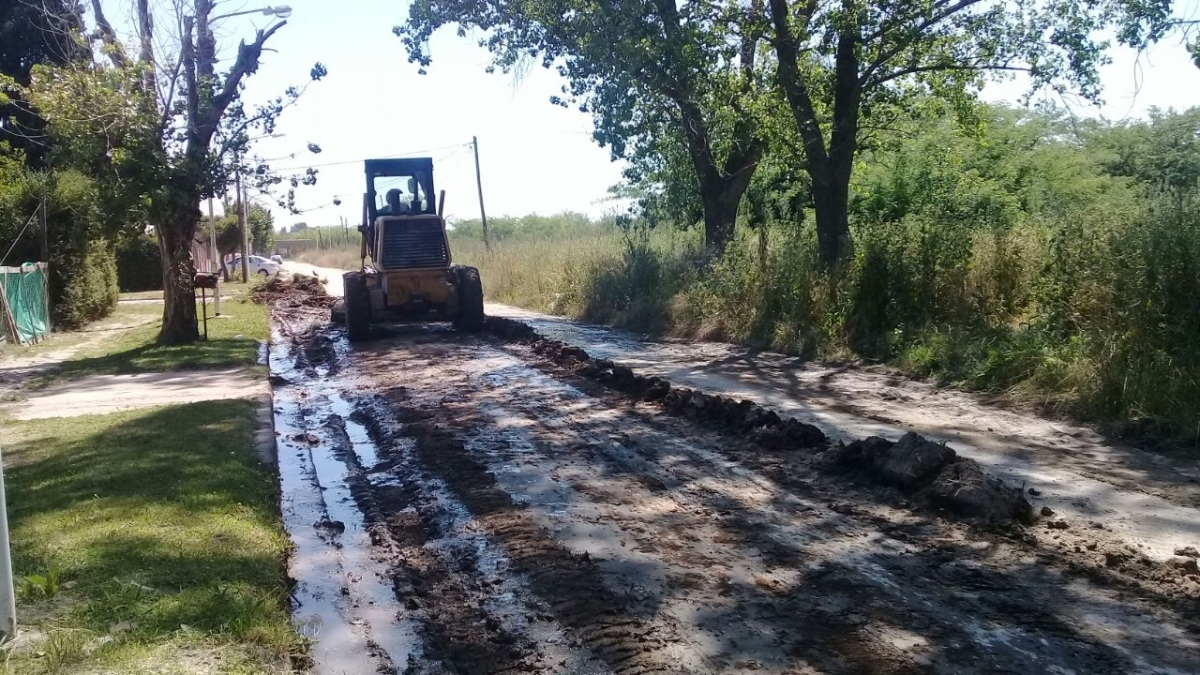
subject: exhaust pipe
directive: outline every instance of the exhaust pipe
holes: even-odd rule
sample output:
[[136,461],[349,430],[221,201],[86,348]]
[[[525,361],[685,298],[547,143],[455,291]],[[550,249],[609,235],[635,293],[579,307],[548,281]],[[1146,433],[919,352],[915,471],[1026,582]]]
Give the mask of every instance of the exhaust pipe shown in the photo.
[[446,192],[444,189],[440,190],[437,211],[439,218],[444,218],[444,208]]

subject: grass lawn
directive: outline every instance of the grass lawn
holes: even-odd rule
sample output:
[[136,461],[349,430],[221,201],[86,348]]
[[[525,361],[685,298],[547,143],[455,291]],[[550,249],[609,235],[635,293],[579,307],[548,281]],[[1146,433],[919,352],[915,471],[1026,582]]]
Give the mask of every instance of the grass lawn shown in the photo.
[[157,372],[185,369],[255,366],[258,359],[258,345],[269,338],[268,309],[243,298],[222,302],[222,317],[209,320],[209,340],[181,346],[159,346],[155,341],[161,322],[162,305],[153,304],[121,305],[113,316],[132,320],[136,317],[145,317],[146,322],[127,330],[116,332],[108,339],[84,346],[71,358],[41,373],[29,386],[43,386],[52,382],[98,374]]
[[4,457],[15,571],[20,581],[18,612],[23,634],[0,673],[284,673],[304,666],[305,643],[290,628],[285,563],[288,540],[280,525],[277,481],[254,453],[255,403],[237,400],[196,403],[97,416],[5,423]]
[[122,292],[118,295],[120,300],[161,300],[163,297],[163,291],[159,290],[149,290],[151,291],[127,292]]
[[[238,281],[220,282],[220,292],[222,297],[243,297],[255,286],[262,283],[262,279],[254,278],[249,284]],[[151,291],[123,292],[119,294],[119,300],[162,300],[164,291],[158,290]],[[209,296],[211,302],[211,290]],[[199,297],[199,290],[196,295]]]

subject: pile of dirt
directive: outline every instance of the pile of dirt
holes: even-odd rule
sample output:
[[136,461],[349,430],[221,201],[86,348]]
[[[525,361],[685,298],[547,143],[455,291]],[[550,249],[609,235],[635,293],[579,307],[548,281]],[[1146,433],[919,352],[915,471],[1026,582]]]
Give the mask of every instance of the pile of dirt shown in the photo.
[[1033,508],[1020,489],[1007,487],[999,480],[986,474],[977,462],[959,456],[948,446],[930,441],[913,432],[908,432],[895,443],[876,436],[843,445],[839,444],[821,454],[819,461],[823,466],[837,470],[866,474],[878,481],[912,495],[928,506],[983,525],[1003,525],[1014,522],[1029,524],[1034,520]]
[[289,279],[279,275],[250,291],[252,301],[262,304],[269,304],[278,309],[293,309],[308,308],[329,309],[338,299],[327,294],[319,279],[314,276],[295,274]]
[[583,348],[543,337],[527,323],[503,317],[488,317],[487,328],[496,336],[530,345],[533,351],[584,377],[590,378],[639,400],[659,404],[665,411],[746,438],[768,451],[818,451],[818,465],[828,470],[859,475],[914,496],[920,505],[968,522],[991,526],[1034,522],[1034,509],[1022,492],[987,474],[975,461],[957,456],[953,449],[910,432],[895,443],[875,436],[828,449],[826,436],[819,428],[792,418],[783,419],[775,412],[754,403],[672,385],[662,378],[638,375],[630,368],[605,359],[592,358]]

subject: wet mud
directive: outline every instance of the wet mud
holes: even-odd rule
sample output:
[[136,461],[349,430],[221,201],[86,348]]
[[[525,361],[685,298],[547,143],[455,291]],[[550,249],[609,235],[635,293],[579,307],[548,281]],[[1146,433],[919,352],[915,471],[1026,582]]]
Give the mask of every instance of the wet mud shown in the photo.
[[[764,410],[739,417],[681,412],[664,402],[673,387],[646,379],[632,386],[630,376],[536,344],[536,335],[461,334],[441,325],[388,326],[373,342],[350,347],[339,330],[313,322],[306,328],[281,331],[272,347],[285,518],[295,543],[296,620],[315,628],[317,672],[488,673],[1200,673],[1200,628],[1190,552],[1183,550],[1173,566],[1150,563],[1084,524],[1059,528],[1056,514],[1012,518],[999,527],[937,508],[925,493],[942,482],[973,477],[945,474],[957,459],[914,441],[866,449],[872,470],[831,470],[833,444]],[[294,314],[278,325],[299,326]]]

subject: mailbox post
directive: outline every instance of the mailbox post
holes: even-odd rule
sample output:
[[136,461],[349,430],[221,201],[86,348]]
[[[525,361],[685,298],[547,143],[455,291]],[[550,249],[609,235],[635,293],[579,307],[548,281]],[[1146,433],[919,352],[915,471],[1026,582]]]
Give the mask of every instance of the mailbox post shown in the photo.
[[207,322],[207,302],[206,289],[213,289],[216,298],[218,285],[218,273],[197,273],[194,278],[194,287],[201,290],[204,341],[208,341]]

